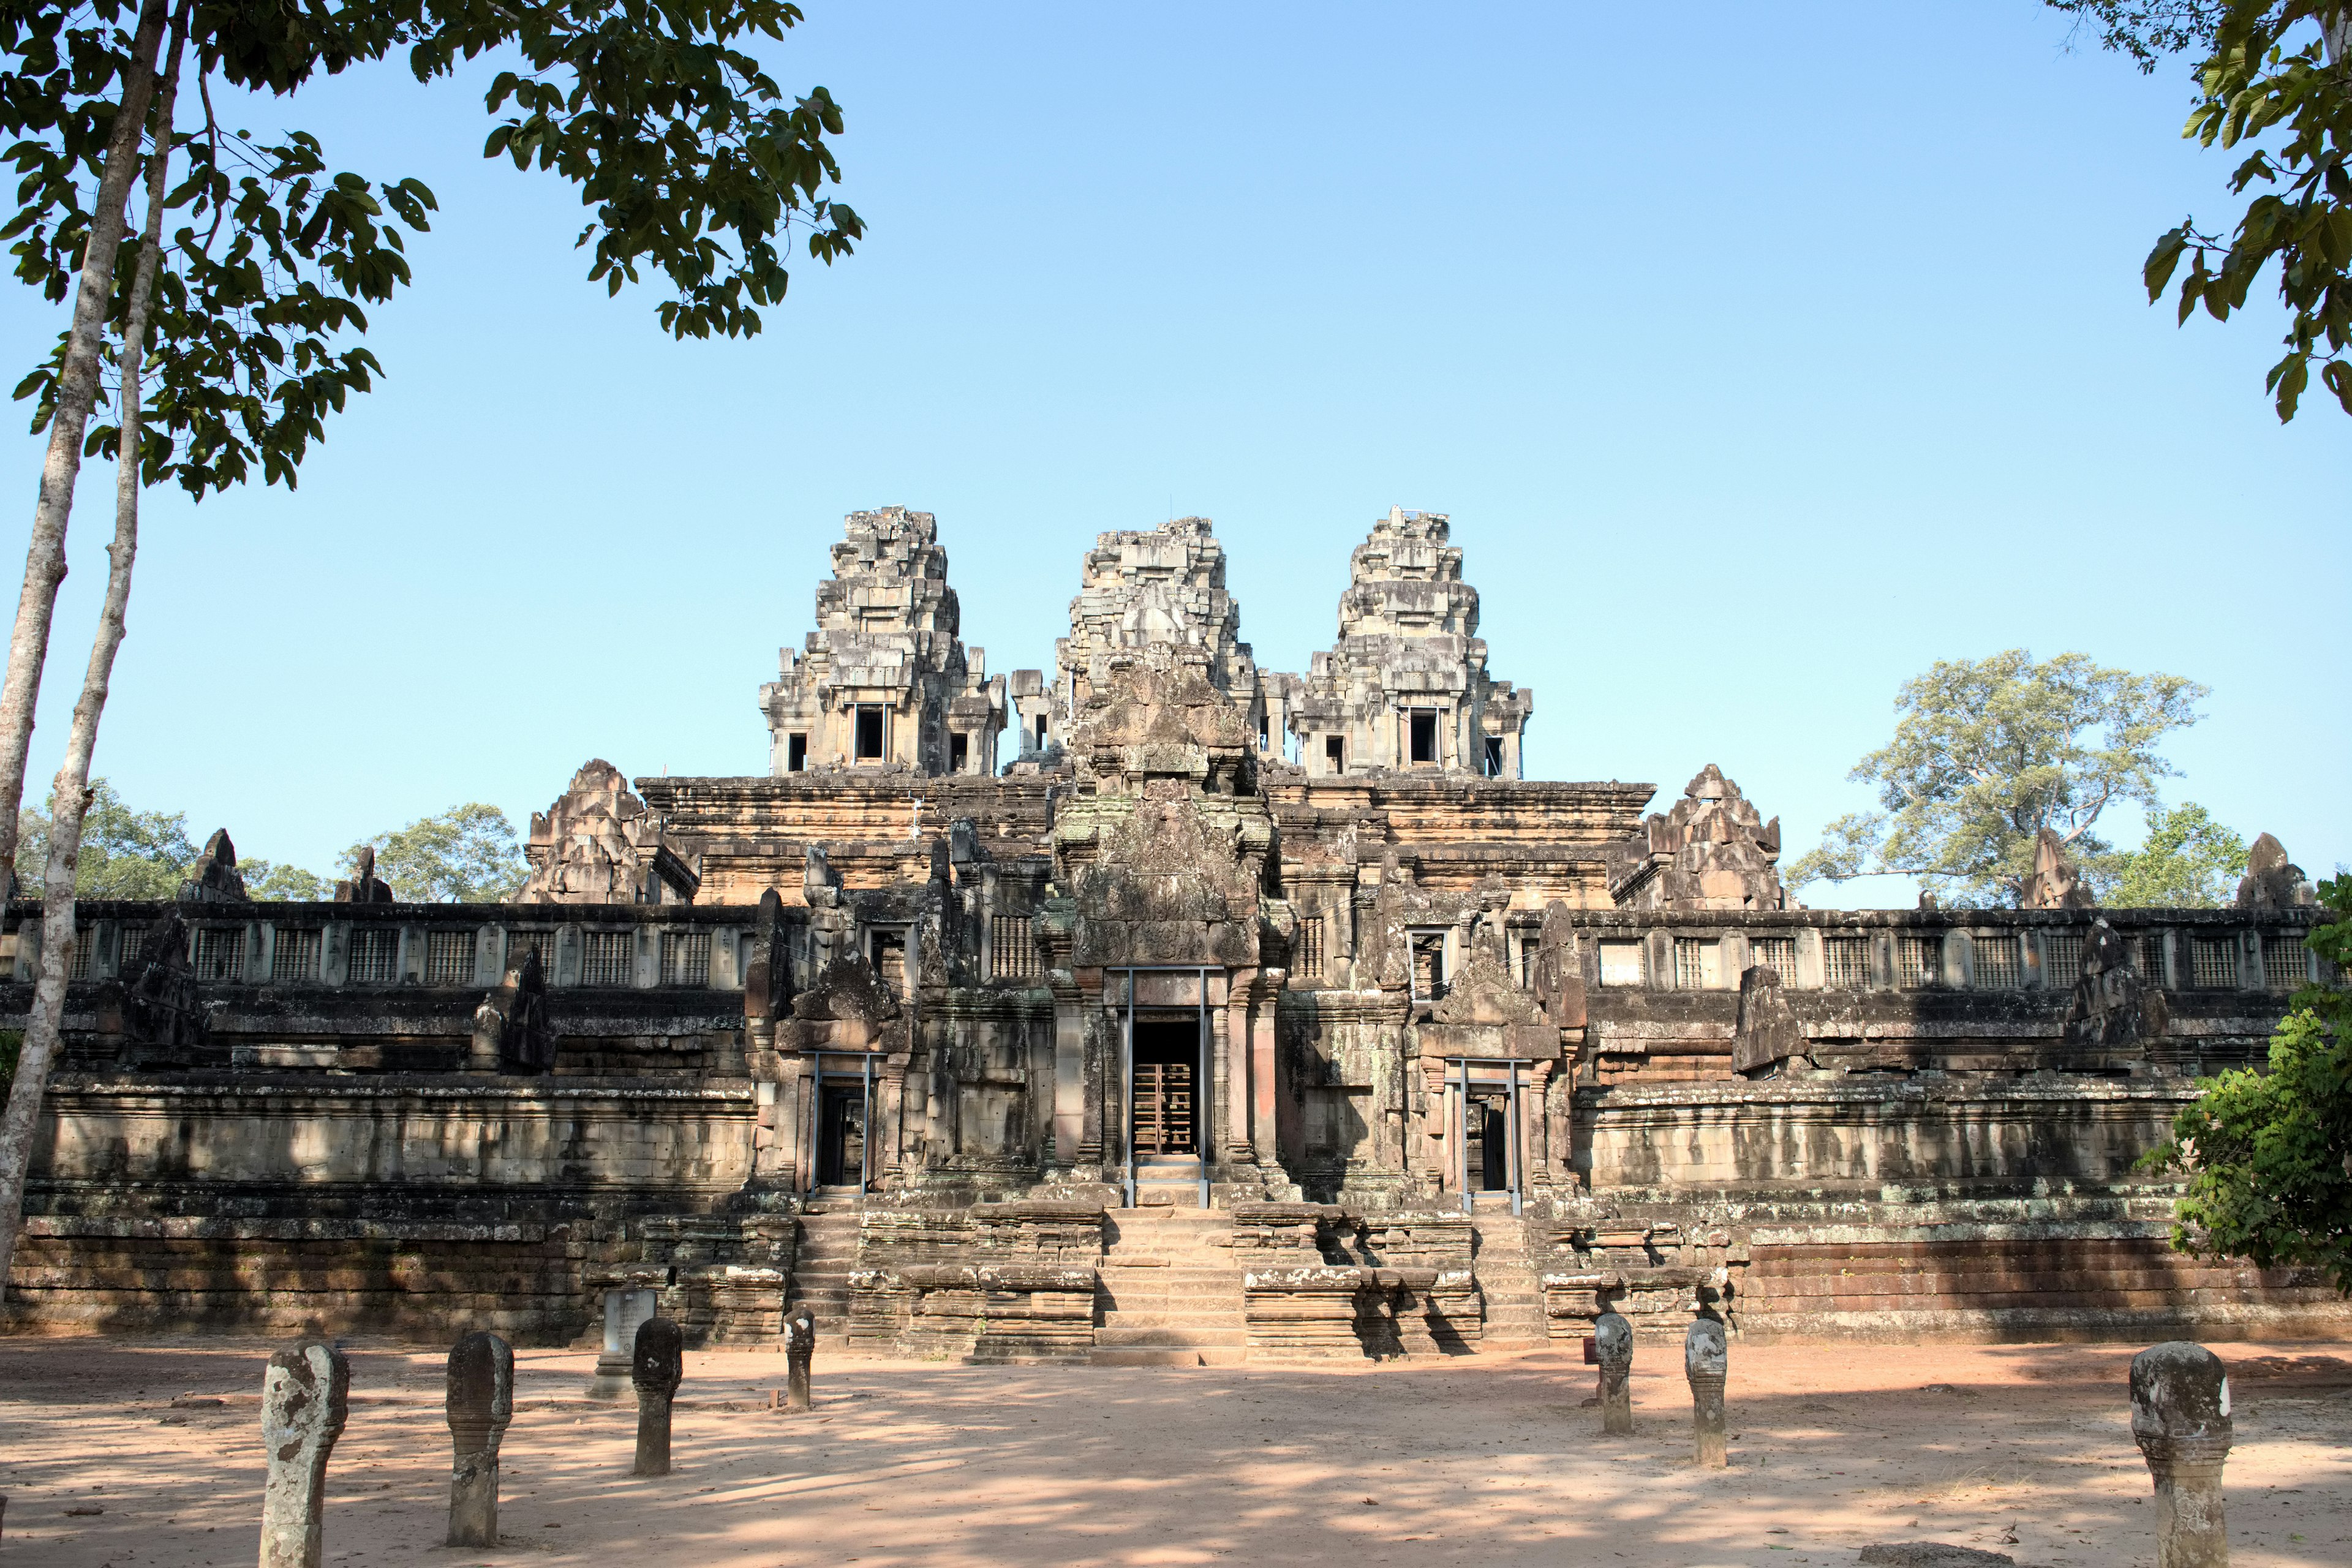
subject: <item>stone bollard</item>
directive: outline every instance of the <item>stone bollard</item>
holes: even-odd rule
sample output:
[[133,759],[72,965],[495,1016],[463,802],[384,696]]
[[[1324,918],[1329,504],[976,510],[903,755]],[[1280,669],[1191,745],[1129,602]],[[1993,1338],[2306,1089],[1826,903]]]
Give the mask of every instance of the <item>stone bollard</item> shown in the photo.
[[1612,1311],[1601,1314],[1595,1321],[1595,1338],[1599,1365],[1599,1394],[1604,1433],[1615,1435],[1631,1434],[1633,1428],[1630,1394],[1630,1375],[1633,1354],[1633,1330],[1627,1319]]
[[810,1377],[815,1337],[814,1317],[805,1303],[797,1303],[785,1314],[782,1326],[788,1374],[786,1410],[799,1412],[812,1408]]
[[258,1568],[320,1568],[324,1473],[332,1449],[344,1426],[348,1411],[349,1367],[345,1356],[327,1344],[314,1342],[272,1353],[265,1376],[263,1394],[263,1432],[268,1459]]
[[634,1475],[657,1478],[670,1473],[671,1402],[682,1380],[682,1334],[675,1321],[656,1316],[642,1323],[636,1331],[631,1377],[640,1404]]
[[446,1545],[453,1547],[492,1547],[499,1542],[499,1444],[512,1412],[512,1353],[508,1342],[494,1333],[478,1331],[460,1339],[448,1355],[446,1405],[454,1453]]
[[600,1356],[586,1396],[592,1399],[619,1401],[630,1389],[633,1348],[636,1328],[657,1313],[657,1291],[646,1287],[606,1289],[604,1300],[604,1335]]
[[2222,1362],[2204,1346],[2188,1342],[2169,1342],[2145,1350],[2133,1358],[2129,1376],[2133,1434],[2152,1474],[2158,1505],[2158,1568],[2226,1568],[2229,1560],[2222,1483],[2223,1466],[2233,1437],[2229,1389]]
[[1725,1391],[1727,1371],[1727,1344],[1725,1326],[1720,1320],[1703,1316],[1692,1323],[1685,1339],[1685,1368],[1694,1403],[1695,1462],[1702,1467],[1719,1468],[1727,1466]]

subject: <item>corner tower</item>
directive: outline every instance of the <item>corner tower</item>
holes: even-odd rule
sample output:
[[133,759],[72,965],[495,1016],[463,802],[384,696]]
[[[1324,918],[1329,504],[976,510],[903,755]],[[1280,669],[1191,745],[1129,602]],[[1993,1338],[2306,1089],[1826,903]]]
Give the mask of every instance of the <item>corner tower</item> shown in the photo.
[[1325,775],[1379,769],[1423,769],[1507,778],[1524,777],[1520,742],[1533,706],[1533,693],[1488,679],[1486,643],[1477,637],[1479,595],[1462,577],[1462,550],[1450,544],[1448,516],[1392,508],[1351,554],[1349,584],[1339,602],[1338,643],[1315,656],[1288,715],[1289,729],[1301,739],[1301,762],[1310,774]]
[[832,546],[833,580],[818,584],[815,629],[801,651],[780,650],[780,679],[761,688],[759,702],[772,731],[772,773],[778,775],[824,769],[899,766],[928,774],[992,773],[1006,712],[1003,678],[986,679],[982,648],[966,649],[958,637],[960,612],[933,514],[895,507],[848,515],[844,541]]

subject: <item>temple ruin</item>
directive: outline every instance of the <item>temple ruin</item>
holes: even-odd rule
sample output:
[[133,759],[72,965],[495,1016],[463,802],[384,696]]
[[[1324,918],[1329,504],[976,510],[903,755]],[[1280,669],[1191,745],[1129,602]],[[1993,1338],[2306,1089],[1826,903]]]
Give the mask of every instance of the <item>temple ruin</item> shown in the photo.
[[[906,1355],[1120,1363],[1437,1357],[1581,1339],[1604,1312],[1678,1342],[1696,1311],[1734,1331],[2041,1338],[2091,1334],[2340,1332],[2352,1317],[2315,1275],[2198,1262],[2168,1247],[2174,1184],[2137,1166],[2207,1073],[2259,1060],[2294,989],[2343,981],[2303,943],[2316,916],[2301,874],[2269,839],[2232,908],[2099,910],[2053,840],[2018,910],[1806,910],[1780,883],[1780,829],[1712,762],[1660,813],[1652,784],[1528,780],[1522,748],[1534,695],[1490,677],[1465,553],[1444,515],[1392,509],[1354,552],[1331,646],[1302,674],[1258,668],[1207,519],[1103,534],[1084,560],[1054,667],[992,675],[964,644],[936,519],[898,507],[850,516],[807,637],[757,694],[772,759],[762,777],[628,777],[596,760],[530,826],[528,887],[500,906],[405,903],[363,866],[333,903],[247,901],[224,833],[180,901],[82,904],[67,1024],[5,1308],[8,1327],[493,1330],[530,1341],[608,1346],[656,1309],[699,1342],[782,1344],[788,1311],[805,1305],[821,1337]],[[39,941],[38,906],[16,902],[0,945],[7,1011],[25,1011]]]

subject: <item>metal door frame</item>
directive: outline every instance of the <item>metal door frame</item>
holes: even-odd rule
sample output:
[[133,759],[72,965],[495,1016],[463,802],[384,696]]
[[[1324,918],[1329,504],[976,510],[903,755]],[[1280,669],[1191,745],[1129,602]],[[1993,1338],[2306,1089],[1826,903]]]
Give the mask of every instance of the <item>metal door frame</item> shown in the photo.
[[856,1076],[861,1085],[861,1163],[858,1190],[862,1198],[871,1181],[875,1053],[819,1051],[813,1054],[814,1071],[811,1079],[807,1172],[803,1192],[813,1194],[820,1184],[823,1098],[827,1077],[824,1063],[826,1056],[857,1057],[861,1069],[855,1075],[845,1072],[831,1075],[841,1080]]
[[1127,981],[1121,1027],[1123,1105],[1121,1133],[1124,1162],[1123,1207],[1135,1208],[1137,1197],[1136,1160],[1134,1142],[1134,1048],[1135,977],[1139,973],[1194,974],[1198,987],[1195,1081],[1194,1085],[1195,1149],[1199,1165],[1200,1208],[1205,1213],[1211,1207],[1211,1112],[1213,1091],[1207,976],[1213,971],[1203,966],[1123,966]]
[[1525,1196],[1520,1149],[1523,1137],[1520,1068],[1532,1064],[1532,1058],[1475,1058],[1464,1057],[1448,1059],[1454,1080],[1448,1084],[1455,1145],[1454,1166],[1463,1213],[1474,1213],[1475,1192],[1470,1184],[1467,1126],[1473,1062],[1505,1069],[1505,1079],[1501,1085],[1480,1085],[1505,1089],[1507,1103],[1507,1185],[1513,1216],[1522,1215]]

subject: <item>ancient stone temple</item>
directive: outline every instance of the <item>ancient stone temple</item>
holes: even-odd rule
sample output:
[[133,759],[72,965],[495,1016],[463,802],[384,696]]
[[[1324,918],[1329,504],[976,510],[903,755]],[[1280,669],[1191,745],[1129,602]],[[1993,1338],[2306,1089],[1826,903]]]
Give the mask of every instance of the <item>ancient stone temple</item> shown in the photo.
[[[67,1021],[5,1310],[8,1324],[471,1330],[595,1345],[605,1302],[652,1300],[699,1342],[776,1343],[802,1305],[824,1336],[899,1354],[1128,1363],[1454,1356],[1581,1338],[1604,1310],[1676,1339],[1701,1309],[1736,1331],[2006,1336],[2344,1331],[2352,1317],[2315,1277],[2195,1262],[2167,1247],[2176,1185],[2136,1166],[2209,1072],[2257,1060],[2294,989],[2343,981],[2304,944],[2316,915],[2300,875],[2273,841],[2232,908],[2100,910],[2057,856],[2020,910],[1804,910],[1781,889],[1779,827],[1710,763],[1659,813],[1652,785],[1523,778],[1529,697],[1492,679],[1447,519],[1393,510],[1353,557],[1337,645],[1304,675],[1257,668],[1205,519],[1102,536],[1087,558],[1055,667],[987,678],[962,645],[935,520],[896,509],[851,516],[804,647],[761,693],[776,762],[762,777],[637,777],[594,761],[530,827],[530,885],[509,905],[410,904],[364,869],[337,903],[243,901],[226,834],[179,901],[83,904]],[[0,942],[5,1010],[28,1005],[40,911],[13,904]]]

